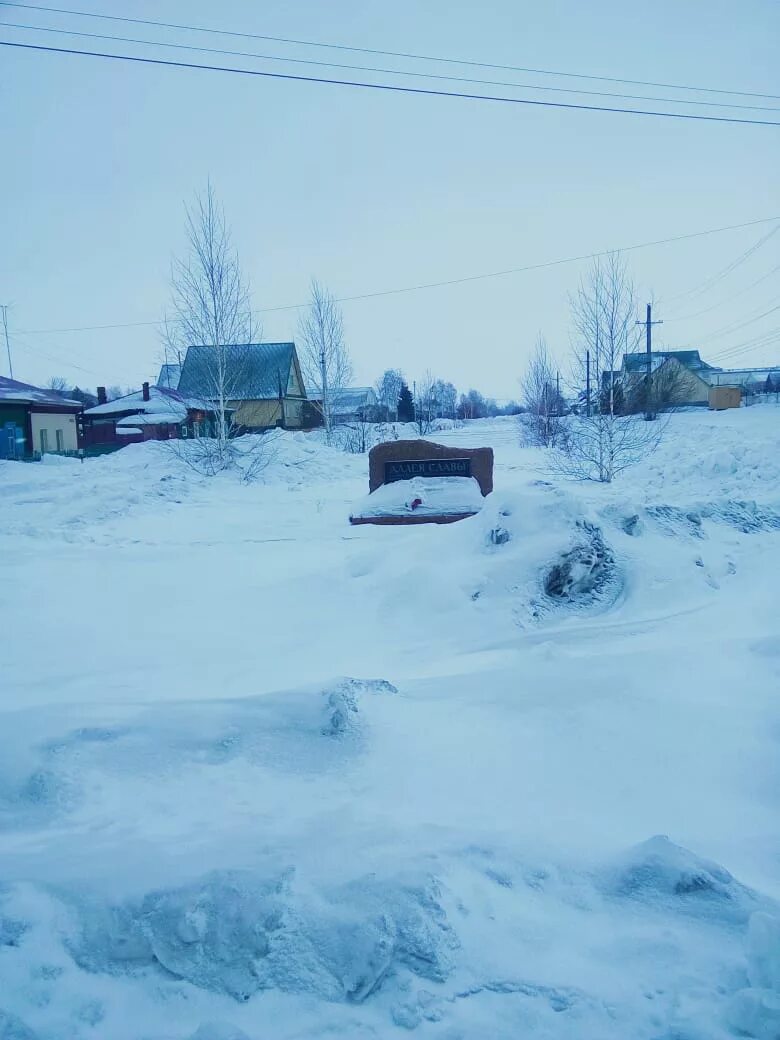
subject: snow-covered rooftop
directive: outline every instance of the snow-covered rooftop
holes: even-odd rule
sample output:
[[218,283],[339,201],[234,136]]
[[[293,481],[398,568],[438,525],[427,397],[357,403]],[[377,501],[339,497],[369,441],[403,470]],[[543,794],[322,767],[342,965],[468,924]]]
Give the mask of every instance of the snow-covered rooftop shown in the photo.
[[[372,387],[349,387],[330,391],[329,395],[332,414],[342,413],[349,414],[356,412],[360,409],[370,407],[377,404],[376,394]],[[322,400],[321,387],[311,386],[307,388],[307,396],[313,400]]]
[[58,406],[75,410],[80,410],[82,406],[81,402],[68,398],[61,393],[53,390],[41,388],[5,377],[0,377],[0,401]]
[[143,390],[139,390],[130,394],[85,410],[84,414],[88,417],[111,416],[120,416],[126,413],[142,413],[149,416],[164,416],[174,414],[176,419],[162,418],[154,420],[160,422],[172,421],[179,422],[186,418],[188,403],[178,392],[161,387],[149,387],[149,399],[145,401]]

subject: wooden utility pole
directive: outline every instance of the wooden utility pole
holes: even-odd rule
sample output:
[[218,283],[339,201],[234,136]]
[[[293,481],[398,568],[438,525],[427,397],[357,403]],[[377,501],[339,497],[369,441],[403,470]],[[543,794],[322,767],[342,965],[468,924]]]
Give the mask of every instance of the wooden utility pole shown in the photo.
[[7,352],[10,378],[13,379],[13,373],[11,352],[8,329],[7,310],[7,305],[1,305],[0,309],[2,312],[2,319],[5,341]]
[[327,369],[324,344],[322,343],[320,353],[320,364],[323,420],[326,434],[326,442],[330,443],[331,430],[330,429],[330,411],[328,394]]
[[590,375],[590,350],[586,350],[586,416],[590,418],[591,410],[591,398]]
[[652,407],[652,326],[656,324],[662,324],[662,321],[652,321],[652,306],[649,302],[646,307],[646,319],[644,322],[638,321],[635,324],[644,326],[646,330],[646,398],[645,419],[649,421],[655,419],[656,417]]

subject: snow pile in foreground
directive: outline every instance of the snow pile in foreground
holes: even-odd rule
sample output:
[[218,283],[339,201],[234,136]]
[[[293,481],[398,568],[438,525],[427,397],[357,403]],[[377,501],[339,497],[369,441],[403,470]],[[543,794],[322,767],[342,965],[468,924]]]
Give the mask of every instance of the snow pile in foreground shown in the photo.
[[0,464],[0,608],[6,633],[0,709],[0,1040],[301,1040],[305,1037],[537,1040],[776,1040],[780,1032],[780,896],[777,788],[780,634],[775,560],[780,532],[778,408],[677,415],[658,454],[609,488],[560,482],[543,469],[543,452],[520,448],[512,421],[479,422],[435,436],[447,444],[495,448],[495,489],[472,518],[448,526],[349,527],[349,507],[367,487],[367,459],[335,451],[304,435],[273,434],[264,471],[248,485],[237,470],[206,481],[159,444],[138,445],[90,463]]
[[481,509],[484,502],[478,482],[472,477],[451,477],[447,478],[415,478],[382,485],[369,495],[360,500],[353,508],[350,515],[355,518],[384,516],[437,515],[451,515],[475,513]]

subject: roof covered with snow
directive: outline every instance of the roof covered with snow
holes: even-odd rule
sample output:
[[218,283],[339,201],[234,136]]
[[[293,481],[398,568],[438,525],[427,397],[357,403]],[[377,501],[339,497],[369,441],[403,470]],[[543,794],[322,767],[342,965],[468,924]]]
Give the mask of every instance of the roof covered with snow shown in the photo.
[[[329,391],[331,406],[331,411],[338,413],[356,413],[359,409],[378,405],[376,394],[372,387],[349,387]],[[308,387],[306,395],[315,400],[322,400],[321,387]]]
[[[121,416],[126,414],[141,413],[148,416],[157,416],[153,421],[160,422],[181,422],[187,415],[188,402],[176,391],[160,387],[149,387],[149,400],[144,400],[143,389],[85,410],[84,414],[88,417],[102,417]],[[169,418],[173,414],[175,419]]]
[[177,363],[166,363],[161,366],[157,381],[157,386],[164,388],[176,390],[178,387],[181,371],[181,365]]
[[56,406],[77,411],[81,409],[82,405],[79,401],[67,398],[61,392],[45,389],[4,377],[0,377],[0,402],[9,403],[37,404],[49,406]]
[[[278,399],[281,391],[286,397],[291,369],[294,363],[295,345],[292,341],[279,343],[257,343],[230,345],[226,346],[226,374],[224,382],[228,397],[232,400],[261,400]],[[188,347],[178,383],[178,391],[186,396],[208,400],[217,397],[216,361],[217,353],[214,347],[206,345],[197,345]]]
[[137,413],[120,418],[116,423],[117,432],[123,428],[129,428],[154,425],[167,423],[172,424],[181,424],[186,418],[186,408],[183,412],[173,409],[167,412]]

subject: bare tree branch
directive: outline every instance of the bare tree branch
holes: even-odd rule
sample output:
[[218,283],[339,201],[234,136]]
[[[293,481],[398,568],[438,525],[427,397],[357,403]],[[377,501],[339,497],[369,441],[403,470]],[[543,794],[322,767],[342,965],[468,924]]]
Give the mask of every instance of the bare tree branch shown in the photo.
[[209,346],[205,371],[206,386],[202,392],[202,407],[214,416],[213,437],[181,447],[196,459],[203,472],[215,473],[232,465],[236,457],[236,449],[232,442],[239,430],[234,421],[234,402],[241,388],[243,372],[233,347],[253,342],[261,335],[253,320],[248,283],[244,279],[223,211],[209,182],[204,192],[196,197],[194,205],[186,208],[187,249],[184,256],[173,261],[171,274],[172,314],[166,317],[163,333],[166,361],[181,360],[188,346]]
[[561,418],[565,410],[564,403],[559,392],[557,382],[557,373],[549,353],[546,341],[540,332],[537,340],[535,350],[521,383],[523,402],[527,412],[521,417],[521,427],[524,440],[531,445],[551,447],[560,441],[563,429]]
[[636,292],[625,263],[619,254],[610,254],[603,260],[595,260],[570,302],[575,333],[574,359],[575,380],[580,387],[585,385],[585,367],[589,359],[591,387],[596,387],[587,408],[590,414],[572,418],[556,458],[557,466],[570,476],[609,482],[624,469],[638,462],[657,447],[665,428],[664,423],[647,423],[636,416],[625,414],[624,390],[620,378],[623,356],[635,351],[640,333],[635,323]]
[[301,316],[299,323],[299,355],[306,385],[314,390],[323,421],[327,442],[331,444],[334,422],[333,405],[336,395],[348,386],[352,378],[352,363],[345,344],[342,314],[334,296],[316,280],[312,278],[310,306]]
[[375,384],[375,389],[379,403],[387,410],[387,417],[391,420],[397,419],[398,413],[398,403],[401,389],[404,384],[404,375],[400,369],[387,369]]

